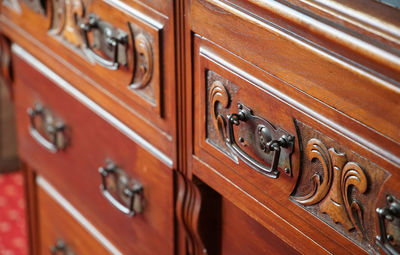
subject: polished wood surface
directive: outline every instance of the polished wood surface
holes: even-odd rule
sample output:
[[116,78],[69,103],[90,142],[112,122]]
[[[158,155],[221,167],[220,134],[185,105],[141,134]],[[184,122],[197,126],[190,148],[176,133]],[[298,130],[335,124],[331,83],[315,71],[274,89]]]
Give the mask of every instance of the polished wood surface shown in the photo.
[[[30,50],[41,61],[60,74],[80,90],[127,124],[142,136],[153,143],[171,158],[176,157],[176,151],[173,146],[176,135],[175,130],[176,117],[175,96],[174,32],[173,27],[173,9],[168,9],[168,15],[160,12],[165,1],[155,9],[136,1],[75,1],[83,5],[84,15],[79,16],[76,4],[65,7],[65,1],[61,1],[58,7],[49,0],[47,15],[34,12],[24,4],[20,2],[20,12],[16,12],[10,8],[4,7],[6,11],[2,15],[2,30],[9,31],[9,38]],[[127,66],[121,66],[116,70],[111,70],[95,62],[92,56],[88,56],[83,42],[84,38],[80,25],[86,23],[90,14],[94,14],[112,26],[128,34],[128,46],[126,50]],[[151,56],[151,72],[148,83],[141,87],[140,83],[143,78],[143,70],[147,70],[150,66],[145,59],[148,51]],[[143,41],[139,38],[144,38],[151,45],[149,50],[144,52]],[[67,39],[80,42],[78,46],[67,40],[62,31],[76,31],[68,32]],[[89,41],[93,43],[93,33],[89,32]],[[81,18],[75,22],[74,16]],[[31,39],[25,41],[26,36]]]
[[[399,112],[400,89],[400,10],[373,0],[273,0],[185,0],[173,1],[151,0],[86,0],[60,1],[6,0],[1,3],[0,30],[6,42],[14,44],[11,64],[2,65],[3,77],[12,77],[11,94],[15,96],[19,153],[25,164],[27,176],[42,175],[69,201],[124,253],[157,254],[399,254],[400,248],[400,131]],[[143,212],[130,220],[105,200],[99,189],[101,177],[97,169],[104,166],[110,159],[131,178],[137,179],[143,186],[144,197],[148,200]],[[42,238],[38,236],[36,214],[42,207],[35,202],[36,183],[28,183],[33,251]],[[28,131],[31,124],[51,143],[41,142],[56,153],[49,152],[38,144]],[[38,102],[46,109],[37,108]]]
[[[41,242],[39,254],[50,254],[54,251],[66,254],[70,253],[77,254],[110,254],[101,243],[100,243],[92,236],[67,212],[42,189],[38,188],[37,194],[38,204],[38,217],[40,237]],[[63,247],[60,242],[65,243]]]
[[[19,152],[20,157],[38,174],[43,176],[56,186],[59,191],[103,232],[126,254],[138,252],[142,254],[152,254],[156,252],[167,254],[172,254],[173,217],[172,171],[163,163],[137,145],[133,141],[62,90],[56,83],[49,80],[27,63],[15,56],[13,61],[17,77],[15,83],[15,96]],[[137,180],[143,185],[143,194],[145,201],[145,208],[143,213],[130,217],[117,210],[103,195],[99,187],[101,183],[101,176],[98,169],[106,165],[107,160],[111,160],[126,172],[128,176]],[[31,107],[36,103],[40,103],[65,123],[68,142],[64,150],[50,152],[33,138],[30,132],[30,124],[27,109]],[[152,238],[158,238],[158,242],[154,244]],[[36,82],[30,83],[33,78]]]

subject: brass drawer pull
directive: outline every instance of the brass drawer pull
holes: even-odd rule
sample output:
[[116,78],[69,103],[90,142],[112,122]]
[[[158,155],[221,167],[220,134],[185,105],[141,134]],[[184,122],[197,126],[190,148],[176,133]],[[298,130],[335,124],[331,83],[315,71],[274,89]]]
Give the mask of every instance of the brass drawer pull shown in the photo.
[[[100,187],[103,195],[112,205],[123,213],[131,217],[133,217],[137,213],[141,213],[143,210],[143,188],[141,184],[137,181],[133,179],[128,177],[124,171],[116,166],[113,162],[109,161],[105,167],[100,167],[99,170],[102,179],[102,183]],[[115,198],[111,193],[109,187],[112,186],[119,199]],[[107,179],[112,179],[109,181],[113,181],[112,185],[108,185]]]
[[[387,254],[394,255],[399,255],[398,246],[400,240],[396,240],[400,234],[400,201],[392,195],[387,195],[387,206],[384,208],[377,208],[376,210],[378,218],[379,226],[379,235],[375,238],[377,238],[376,244]],[[384,221],[389,221],[392,226],[393,224],[392,233],[388,233],[388,229]],[[397,243],[397,249],[391,244]]]
[[[270,123],[258,117],[253,115],[251,109],[239,103],[238,107],[240,112],[227,115],[228,123],[228,137],[226,141],[227,146],[231,149],[233,153],[248,165],[257,171],[271,178],[278,178],[279,176],[278,166],[281,159],[280,158],[282,148],[288,149],[288,157],[282,160],[290,160],[290,155],[293,149],[293,143],[294,137],[281,129],[277,129]],[[261,151],[266,154],[273,153],[272,158],[271,166],[269,167],[257,161],[239,147],[235,139],[234,130],[234,125],[239,126],[241,122],[246,122],[252,120],[258,123],[256,127],[255,142],[255,150]],[[285,172],[290,175],[291,171],[290,166],[290,162],[286,163],[289,167],[285,167]]]
[[[67,139],[65,133],[65,124],[61,121],[57,120],[51,113],[40,104],[37,103],[33,108],[28,108],[27,112],[30,119],[30,123],[29,132],[32,137],[41,145],[48,150],[53,153],[63,149],[67,146]],[[39,131],[36,124],[36,118],[40,118],[41,122],[40,124],[45,134],[49,137],[46,139]]]
[[59,239],[50,249],[51,254],[53,255],[60,254],[69,255],[73,255],[73,253],[68,250],[67,246],[63,240]]
[[[120,64],[126,65],[127,61],[127,54],[126,52],[128,40],[128,35],[124,31],[117,29],[113,27],[109,24],[105,22],[100,20],[100,18],[93,14],[89,14],[87,23],[82,23],[80,27],[83,34],[83,38],[85,43],[85,47],[84,51],[89,57],[93,59],[99,64],[111,70],[115,70],[119,68]],[[93,47],[100,49],[102,53],[111,59],[109,60],[97,54],[93,49]],[[90,43],[88,33],[93,31],[93,44]]]

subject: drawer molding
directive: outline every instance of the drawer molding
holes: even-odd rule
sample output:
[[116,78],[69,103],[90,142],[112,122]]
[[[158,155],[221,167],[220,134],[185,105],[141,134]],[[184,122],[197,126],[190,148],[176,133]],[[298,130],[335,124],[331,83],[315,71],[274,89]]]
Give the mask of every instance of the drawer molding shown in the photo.
[[89,221],[71,204],[56,190],[47,180],[40,176],[36,176],[36,183],[52,197],[56,201],[78,222],[92,235],[107,249],[109,250],[111,254],[122,255],[122,253],[93,225]]
[[74,87],[26,51],[18,45],[14,43],[11,47],[12,47],[12,52],[24,60],[46,77],[55,83],[59,87],[82,103],[91,110],[99,116],[108,122],[113,126],[132,140],[147,151],[156,157],[168,167],[172,167],[173,163],[172,159],[166,155],[142,137],[135,132],[122,122],[118,119],[102,108],[97,104],[79,91]]

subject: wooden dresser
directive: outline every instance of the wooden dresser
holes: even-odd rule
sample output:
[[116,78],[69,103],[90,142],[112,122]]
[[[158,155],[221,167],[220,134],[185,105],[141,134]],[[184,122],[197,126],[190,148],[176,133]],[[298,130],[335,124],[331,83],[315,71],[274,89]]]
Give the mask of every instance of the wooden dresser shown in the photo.
[[385,0],[43,0],[2,0],[0,12],[0,50],[1,84],[7,84],[8,93],[14,102],[18,153],[26,178],[31,254],[167,254],[188,255],[325,254],[400,254],[400,2]]

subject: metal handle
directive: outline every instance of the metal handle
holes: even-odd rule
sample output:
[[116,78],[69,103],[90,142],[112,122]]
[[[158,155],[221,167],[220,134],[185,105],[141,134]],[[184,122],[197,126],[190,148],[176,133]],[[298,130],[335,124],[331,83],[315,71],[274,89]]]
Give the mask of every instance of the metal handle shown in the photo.
[[68,250],[66,245],[64,241],[60,239],[50,248],[51,255],[55,255],[60,252],[63,254],[68,255],[66,254],[73,255],[70,253],[68,253]]
[[259,145],[264,152],[267,153],[273,152],[271,167],[269,167],[259,162],[253,158],[240,148],[236,142],[235,138],[233,125],[239,126],[241,121],[246,122],[251,116],[251,111],[247,108],[239,104],[239,113],[231,114],[227,116],[228,121],[228,136],[226,139],[226,144],[232,151],[235,155],[252,168],[261,173],[269,177],[274,178],[278,178],[279,176],[278,166],[281,152],[281,148],[286,148],[292,145],[293,136],[287,135],[283,135],[278,139],[275,140],[271,139],[271,135],[267,127],[263,125],[258,125],[259,141]]
[[[390,222],[397,222],[397,226],[400,222],[400,201],[391,195],[387,195],[387,206],[384,208],[377,208],[376,210],[378,218],[379,226],[379,235],[375,238],[377,238],[376,244],[387,254],[394,255],[399,255],[400,253],[391,244],[395,241],[393,235],[387,233],[387,228],[385,222],[386,220]],[[400,227],[398,225],[398,230],[399,232]]]
[[[66,146],[66,139],[64,135],[65,124],[61,122],[51,123],[46,123],[46,116],[43,106],[40,104],[36,104],[34,108],[28,108],[27,112],[30,119],[30,123],[29,132],[32,137],[42,146],[51,152],[55,153],[61,149],[64,149]],[[41,117],[41,118],[46,129],[45,131],[50,135],[50,141],[40,134],[40,133],[36,127],[35,121],[36,117]],[[53,119],[52,117],[47,119]]]
[[[111,70],[118,70],[120,63],[119,58],[120,50],[119,44],[126,44],[128,41],[128,35],[122,31],[118,30],[103,22],[94,14],[90,14],[87,23],[81,23],[80,27],[82,31],[85,44],[86,48],[84,50],[85,53],[99,64]],[[101,29],[103,34],[105,35],[104,42],[105,48],[111,48],[111,56],[112,60],[108,60],[104,58],[99,55],[93,50],[89,40],[88,33],[93,29]],[[97,38],[98,40],[102,39]]]
[[[142,209],[143,203],[143,189],[141,184],[136,181],[131,182],[123,181],[124,188],[122,186],[122,195],[127,197],[129,202],[127,206],[126,206],[116,199],[109,191],[107,187],[107,183],[106,178],[112,174],[118,174],[121,170],[113,163],[109,162],[106,167],[99,167],[99,173],[101,174],[102,182],[100,188],[104,197],[116,208],[123,213],[131,217],[132,217],[137,213],[141,213],[143,208]],[[125,178],[125,174],[123,174],[122,177]]]

